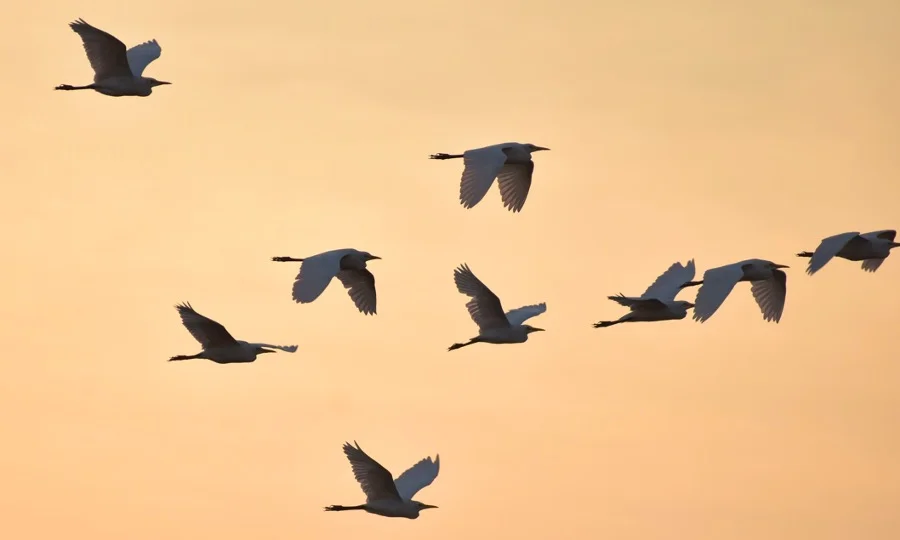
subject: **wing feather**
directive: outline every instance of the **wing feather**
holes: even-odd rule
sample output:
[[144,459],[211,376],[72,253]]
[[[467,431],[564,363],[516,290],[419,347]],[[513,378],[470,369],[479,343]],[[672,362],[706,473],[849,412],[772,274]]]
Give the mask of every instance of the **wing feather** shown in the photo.
[[70,24],[70,28],[79,35],[82,40],[86,54],[95,73],[94,82],[98,82],[109,77],[120,76],[133,76],[129,66],[126,51],[126,46],[114,36],[89,24],[81,18]]
[[831,236],[822,240],[810,259],[806,271],[807,275],[812,275],[821,269],[849,243],[857,239],[861,239],[858,232],[854,231]]
[[543,313],[546,311],[546,303],[542,303],[539,304],[529,305],[514,309],[509,311],[505,314],[506,318],[511,326],[517,326],[522,324],[527,320]]
[[150,63],[160,57],[161,53],[161,48],[157,41],[154,39],[134,46],[126,51],[127,60],[131,73],[136,77],[142,76],[143,72]]
[[436,456],[433,462],[430,456],[421,460],[401,474],[394,482],[399,495],[404,501],[410,501],[420,490],[429,485],[435,480],[438,475],[440,467],[439,455]]
[[396,486],[390,472],[369,456],[360,448],[354,440],[355,447],[348,442],[343,445],[343,450],[351,465],[354,476],[359,483],[367,498],[367,503],[382,500],[401,500]]
[[777,269],[773,271],[773,277],[766,280],[760,280],[752,282],[751,287],[751,292],[759,307],[763,315],[764,320],[778,323],[782,316],[786,298],[786,273]]
[[458,268],[454,270],[454,280],[459,292],[472,298],[466,305],[470,315],[481,331],[497,328],[507,328],[511,325],[504,312],[499,298],[478,279],[465,263]]
[[641,296],[642,299],[648,299],[655,298],[664,302],[671,302],[680,291],[682,285],[692,280],[695,274],[695,264],[692,258],[686,265],[682,265],[679,261],[674,263],[649,286]]
[[709,269],[704,274],[703,282],[696,296],[693,319],[702,323],[709,319],[719,308],[744,274],[740,262],[735,264]]
[[534,167],[532,160],[524,163],[506,163],[501,169],[497,175],[498,184],[500,189],[501,197],[504,207],[515,213],[521,211],[523,207],[531,186]]
[[867,259],[863,261],[861,267],[864,271],[869,272],[875,272],[881,265],[886,259],[881,258],[879,259]]
[[184,326],[201,345],[205,349],[233,345],[236,341],[225,328],[223,325],[196,312],[189,303],[183,303],[176,306]]
[[367,269],[354,269],[352,270],[342,270],[337,273],[337,277],[348,291],[349,295],[360,312],[367,315],[372,314],[376,314],[376,292],[374,275]]
[[500,171],[503,167],[507,157],[500,147],[493,146],[464,152],[464,170],[462,174],[460,188],[460,202],[466,208],[472,208],[482,200]]
[[302,303],[309,303],[315,301],[324,291],[340,270],[340,259],[352,250],[348,249],[339,249],[318,254],[307,258],[301,263],[301,267],[293,285],[292,296],[295,302]]

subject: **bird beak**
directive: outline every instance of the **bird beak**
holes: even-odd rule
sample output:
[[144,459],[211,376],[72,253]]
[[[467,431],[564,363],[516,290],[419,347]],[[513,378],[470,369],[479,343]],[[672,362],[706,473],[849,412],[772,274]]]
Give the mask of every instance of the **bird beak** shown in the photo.
[[900,243],[896,242],[891,242],[890,245],[891,248],[898,247],[900,247]]
[[781,268],[788,268],[790,267],[786,265],[776,264],[775,263],[774,268],[778,269]]
[[696,304],[689,302],[686,303],[687,308],[694,308]]
[[372,255],[370,255],[369,259],[372,260],[381,260],[381,257],[376,256]]
[[544,147],[536,146],[534,149],[534,151],[539,151],[544,150],[548,151],[551,149]]
[[545,331],[544,329],[540,328],[533,327],[531,328],[532,332],[540,332]]
[[170,85],[173,83],[164,81],[159,81],[158,84],[161,85]]
[[275,353],[276,351],[269,349],[264,348],[260,348],[258,351],[258,354],[269,353]]
[[422,503],[421,509],[435,509],[439,507],[437,506]]

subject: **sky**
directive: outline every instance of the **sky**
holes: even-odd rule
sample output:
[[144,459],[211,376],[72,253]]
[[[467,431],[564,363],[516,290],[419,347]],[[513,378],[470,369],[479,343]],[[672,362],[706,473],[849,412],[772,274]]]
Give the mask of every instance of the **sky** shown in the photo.
[[[0,63],[7,76],[2,99],[0,233],[4,255],[0,448],[0,537],[20,539],[449,539],[792,540],[894,539],[900,524],[900,358],[896,357],[900,261],[889,259],[875,275],[837,258],[812,278],[795,255],[833,234],[900,227],[900,71],[900,4],[889,0],[634,1],[362,1],[147,2],[11,3]],[[607,295],[640,293],[672,263],[694,258],[700,271],[752,257],[789,265],[787,304],[780,324],[765,323],[744,283],[704,325],[688,320],[591,328],[592,323],[625,313]],[[131,45],[156,37],[164,51],[144,75],[172,82],[145,98],[113,98],[90,92],[53,92],[57,84],[88,84],[93,76],[77,35],[66,24],[80,17]],[[353,512],[325,513],[323,506],[364,502],[340,445],[353,440],[396,475],[426,455],[441,455],[441,475],[416,498],[439,507],[412,521]],[[529,142],[552,149],[535,155],[534,184],[521,214],[504,210],[496,187],[471,211],[458,204],[460,162],[426,158],[507,141]],[[378,289],[378,316],[363,317],[336,283],[311,305],[290,300],[297,265],[269,261],[275,255],[302,257],[345,246],[371,252]],[[477,333],[452,280],[453,268],[465,262],[510,308],[545,301],[549,309],[532,323],[547,330],[518,345],[476,345],[449,353],[445,348]],[[185,300],[242,339],[299,346],[297,354],[270,354],[246,366],[165,360],[201,350],[181,324],[174,305]]]

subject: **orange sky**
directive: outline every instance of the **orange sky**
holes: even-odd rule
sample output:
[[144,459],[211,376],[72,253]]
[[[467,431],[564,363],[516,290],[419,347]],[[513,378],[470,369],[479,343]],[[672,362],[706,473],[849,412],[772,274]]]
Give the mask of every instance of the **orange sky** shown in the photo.
[[[900,227],[900,74],[900,3],[885,1],[548,1],[215,2],[52,1],[10,3],[0,61],[7,76],[1,103],[4,195],[0,200],[4,264],[0,446],[0,538],[138,540],[405,539],[893,540],[900,528],[900,359],[896,356],[900,261],[889,259],[875,275],[837,259],[811,279],[795,254],[838,232]],[[625,313],[607,294],[640,294],[670,263],[695,258],[699,272],[755,256],[791,265],[782,324],[765,323],[743,283],[710,321],[625,325],[595,331],[590,324]],[[442,475],[416,498],[438,506],[413,522],[358,513],[325,514],[322,506],[364,502],[340,446],[352,439],[396,474],[426,455],[441,454]],[[172,82],[147,98],[112,98],[89,92],[53,92],[54,85],[90,83],[90,65],[68,23],[80,16],[131,45],[156,37],[164,53],[144,74]],[[471,211],[458,205],[459,162],[428,161],[431,152],[453,152],[511,140],[539,144],[532,192],[521,215],[503,210],[496,187]],[[378,317],[361,316],[341,288],[333,285],[313,305],[295,305],[289,296],[297,265],[269,262],[273,255],[303,256],[353,246],[383,257],[369,264],[379,286]],[[445,347],[477,333],[451,280],[453,268],[464,261],[510,308],[546,300],[549,309],[533,323],[548,330],[523,345],[477,345],[449,354]],[[202,361],[168,364],[167,357],[200,351],[172,307],[183,300],[223,324],[239,339],[300,345],[297,354],[266,355],[254,364],[222,366]]]

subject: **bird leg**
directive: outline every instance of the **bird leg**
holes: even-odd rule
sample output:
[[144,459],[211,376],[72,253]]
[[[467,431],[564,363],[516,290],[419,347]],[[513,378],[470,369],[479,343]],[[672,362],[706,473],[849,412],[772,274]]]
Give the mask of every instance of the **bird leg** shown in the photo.
[[470,339],[468,342],[464,343],[456,343],[452,345],[448,348],[448,351],[452,351],[472,344],[477,343],[481,341],[478,337],[477,337]]
[[607,327],[621,323],[627,321],[619,319],[621,320],[611,321],[601,321],[593,325],[594,328],[602,328]]
[[93,84],[84,86],[74,86],[66,84],[62,84],[55,87],[55,90],[74,90],[91,89],[95,89],[95,86]]
[[803,257],[810,258],[814,255],[813,254],[812,252],[804,251],[797,254],[798,257]]
[[461,158],[465,156],[462,154],[453,155],[444,153],[438,153],[430,155],[430,159],[446,160],[447,159]]
[[680,286],[681,289],[688,287],[701,285],[703,284],[703,280],[698,280],[700,281],[689,281],[685,283]]
[[168,361],[176,361],[201,358],[202,353],[199,353],[195,355],[179,355],[171,357]]
[[352,506],[332,505],[324,508],[325,511],[336,511],[357,510],[361,510],[365,509],[365,505]]
[[305,260],[302,258],[294,258],[286,256],[282,256],[278,257],[272,257],[272,261],[281,262],[301,262]]

